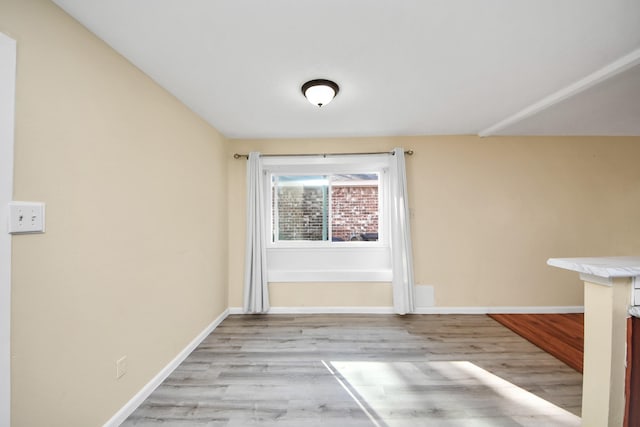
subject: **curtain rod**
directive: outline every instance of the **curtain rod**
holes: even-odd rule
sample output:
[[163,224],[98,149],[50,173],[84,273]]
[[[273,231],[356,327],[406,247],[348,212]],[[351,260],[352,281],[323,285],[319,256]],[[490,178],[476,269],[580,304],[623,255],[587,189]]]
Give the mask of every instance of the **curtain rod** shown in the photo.
[[[320,156],[325,157],[329,156],[352,155],[364,155],[387,154],[392,154],[394,153],[385,151],[383,152],[372,152],[350,153],[324,153],[302,154],[261,154],[261,157],[282,157],[305,156]],[[249,155],[247,154],[242,154],[234,153],[233,158],[236,159],[244,158],[248,159]],[[410,149],[403,152],[407,155],[413,155],[414,151]]]

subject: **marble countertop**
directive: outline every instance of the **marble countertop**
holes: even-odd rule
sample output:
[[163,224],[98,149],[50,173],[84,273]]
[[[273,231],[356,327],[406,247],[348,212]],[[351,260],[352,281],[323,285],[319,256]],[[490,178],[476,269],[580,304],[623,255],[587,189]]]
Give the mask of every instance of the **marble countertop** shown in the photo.
[[547,262],[548,265],[600,277],[605,278],[628,277],[633,277],[640,276],[640,256],[627,256],[623,257],[604,257],[582,258],[550,258]]

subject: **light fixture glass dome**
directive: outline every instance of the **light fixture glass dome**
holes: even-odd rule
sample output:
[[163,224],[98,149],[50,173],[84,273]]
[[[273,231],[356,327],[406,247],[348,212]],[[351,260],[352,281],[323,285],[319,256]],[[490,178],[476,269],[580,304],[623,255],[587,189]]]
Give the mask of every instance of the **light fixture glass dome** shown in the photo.
[[332,101],[339,91],[339,86],[333,81],[322,79],[317,79],[306,82],[302,87],[302,92],[311,104],[321,107]]

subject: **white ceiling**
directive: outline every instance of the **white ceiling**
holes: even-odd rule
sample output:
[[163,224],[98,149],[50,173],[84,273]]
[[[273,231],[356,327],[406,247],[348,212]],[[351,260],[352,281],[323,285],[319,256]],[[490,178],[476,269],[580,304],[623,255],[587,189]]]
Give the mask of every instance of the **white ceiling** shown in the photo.
[[[422,135],[439,134],[640,135],[640,0],[183,0],[53,0],[60,6],[229,138]],[[320,109],[306,102],[299,89],[306,80],[329,77],[342,87],[334,102]]]

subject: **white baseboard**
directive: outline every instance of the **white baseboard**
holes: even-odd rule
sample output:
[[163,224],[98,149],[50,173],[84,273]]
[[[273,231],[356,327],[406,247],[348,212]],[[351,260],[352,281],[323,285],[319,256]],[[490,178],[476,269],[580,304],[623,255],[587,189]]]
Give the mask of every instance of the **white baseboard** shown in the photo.
[[[358,307],[338,306],[330,306],[328,307],[271,307],[268,314],[393,314],[393,307],[365,306]],[[241,307],[231,307],[229,310],[231,314],[244,314]]]
[[[584,313],[584,306],[498,306],[496,307],[418,307],[413,314],[526,314],[577,313]],[[362,307],[273,307],[269,310],[269,314],[330,314],[334,313],[345,314],[393,314],[393,307]],[[228,309],[230,314],[243,314],[242,307],[232,307]]]
[[493,307],[424,307],[416,309],[415,314],[542,314],[565,313],[584,313],[584,306],[497,306]]
[[187,357],[229,314],[229,308],[222,313],[197,336],[171,361],[128,402],[104,424],[104,427],[116,427],[123,423],[129,415],[131,415],[138,407]]

